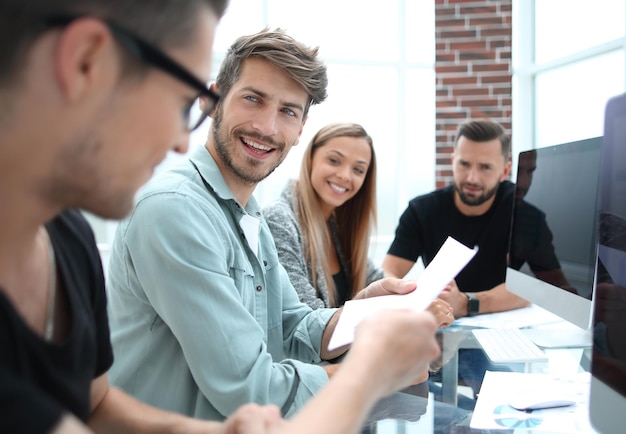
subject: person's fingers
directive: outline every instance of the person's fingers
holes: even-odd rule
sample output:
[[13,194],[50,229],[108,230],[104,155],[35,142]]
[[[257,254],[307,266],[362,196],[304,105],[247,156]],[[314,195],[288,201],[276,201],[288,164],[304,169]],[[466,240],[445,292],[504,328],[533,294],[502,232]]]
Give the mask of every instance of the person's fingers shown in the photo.
[[223,434],[267,434],[284,422],[281,416],[280,411],[277,407],[273,405],[261,406],[257,404],[247,404],[241,407],[226,420],[223,427]]
[[369,297],[396,294],[406,294],[411,292],[416,289],[416,281],[411,279],[401,279],[393,277],[387,277],[374,282],[364,289],[364,297]]

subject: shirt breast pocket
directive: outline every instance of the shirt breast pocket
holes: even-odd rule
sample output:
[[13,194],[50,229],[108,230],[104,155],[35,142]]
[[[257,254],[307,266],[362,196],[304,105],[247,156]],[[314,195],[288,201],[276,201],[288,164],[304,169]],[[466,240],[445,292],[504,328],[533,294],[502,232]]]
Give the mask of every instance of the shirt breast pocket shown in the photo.
[[229,273],[234,282],[235,287],[239,292],[242,302],[246,309],[252,313],[254,313],[254,293],[255,289],[254,280],[255,275],[252,267],[246,256],[240,252],[236,252],[230,265]]

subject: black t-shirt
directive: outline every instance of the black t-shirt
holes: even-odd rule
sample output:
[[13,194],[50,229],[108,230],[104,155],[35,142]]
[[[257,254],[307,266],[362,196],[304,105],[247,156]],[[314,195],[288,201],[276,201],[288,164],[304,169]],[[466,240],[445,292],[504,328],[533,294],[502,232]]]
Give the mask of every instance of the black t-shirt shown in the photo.
[[60,343],[48,343],[32,331],[15,310],[6,296],[0,290],[0,433],[15,433],[20,432],[37,433],[49,432],[60,420],[62,414],[70,412],[85,422],[90,414],[89,392],[92,380],[106,372],[112,364],[113,356],[110,342],[102,266],[93,234],[88,224],[78,211],[66,211],[46,225],[55,251],[58,275],[66,294],[70,315],[70,331],[65,341]]
[[477,254],[455,279],[460,290],[466,292],[476,292],[490,289],[504,282],[506,277],[507,257],[514,193],[514,185],[507,180],[499,185],[494,202],[488,211],[480,216],[467,216],[462,214],[454,204],[454,186],[448,186],[425,195],[412,199],[400,219],[395,238],[388,251],[389,254],[415,262],[420,256],[425,266],[429,264],[449,235],[472,249],[475,245],[479,247]]

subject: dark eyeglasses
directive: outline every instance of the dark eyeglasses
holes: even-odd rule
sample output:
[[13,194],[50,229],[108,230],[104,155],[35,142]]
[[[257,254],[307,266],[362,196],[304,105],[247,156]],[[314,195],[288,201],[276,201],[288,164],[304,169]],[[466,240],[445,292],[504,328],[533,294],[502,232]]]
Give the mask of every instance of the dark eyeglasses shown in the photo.
[[[219,94],[208,88],[205,83],[198,79],[184,67],[167,55],[163,51],[115,23],[105,19],[101,19],[109,28],[118,41],[136,58],[167,73],[195,89],[199,92],[198,96],[185,110],[183,115],[187,124],[187,130],[191,132],[200,126],[216,106],[220,98]],[[46,23],[51,26],[65,26],[75,20],[87,16],[59,16],[46,19]],[[200,98],[205,98],[205,104],[202,110],[193,110],[194,106],[199,105]]]

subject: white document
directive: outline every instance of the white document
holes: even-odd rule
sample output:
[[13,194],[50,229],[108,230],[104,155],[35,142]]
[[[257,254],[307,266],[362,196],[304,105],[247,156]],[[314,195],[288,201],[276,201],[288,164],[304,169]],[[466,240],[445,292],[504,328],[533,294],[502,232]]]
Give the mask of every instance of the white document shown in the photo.
[[351,300],[346,302],[329,344],[329,351],[353,342],[356,328],[363,319],[374,312],[384,309],[405,309],[409,308],[418,311],[423,311],[456,276],[474,256],[478,248],[472,250],[449,236],[436,256],[420,275],[417,280],[417,289],[409,294],[381,296],[358,300]]
[[463,317],[455,320],[454,325],[462,326],[492,328],[504,327],[521,328],[557,323],[562,323],[565,321],[558,316],[534,304],[530,306],[503,312],[490,313],[469,317]]
[[[589,421],[588,401],[591,376],[589,372],[583,372],[567,375],[540,373],[498,372],[487,371],[484,377],[470,424],[470,428],[484,430],[518,430],[526,434],[533,431],[555,433],[595,433]],[[574,401],[574,405],[564,407],[530,411],[518,411],[508,403],[525,395],[536,397],[538,401],[552,397],[558,397]]]

